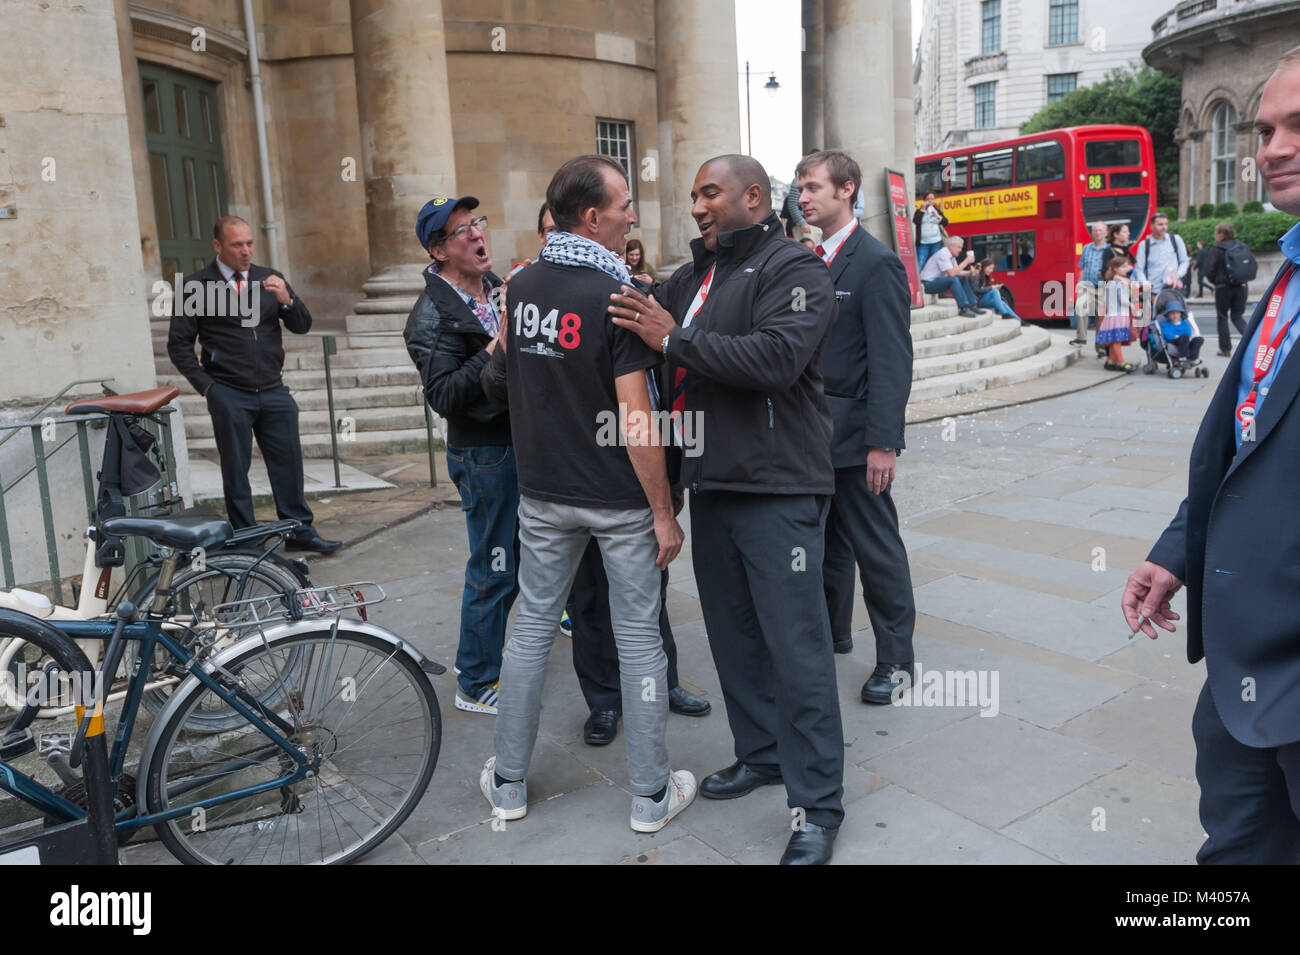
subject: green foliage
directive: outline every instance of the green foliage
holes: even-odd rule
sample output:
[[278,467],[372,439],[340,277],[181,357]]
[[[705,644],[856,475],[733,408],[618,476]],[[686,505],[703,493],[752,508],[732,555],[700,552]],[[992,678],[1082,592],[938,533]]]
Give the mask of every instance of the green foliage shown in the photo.
[[1178,220],[1178,211],[1176,206],[1159,206],[1156,211],[1165,215],[1166,215],[1171,222]]
[[1213,211],[1214,216],[1226,219],[1229,219],[1239,214],[1239,210],[1235,203],[1231,202],[1224,202],[1216,205]]
[[1264,213],[1264,208],[1263,203],[1257,200],[1252,200],[1243,204],[1241,210],[1243,214]]
[[1020,133],[1025,134],[1078,125],[1121,124],[1146,127],[1152,137],[1155,158],[1158,199],[1168,203],[1176,202],[1178,185],[1179,149],[1172,136],[1178,121],[1178,112],[1181,95],[1181,81],[1143,64],[1139,70],[1117,66],[1099,83],[1076,89],[1056,102],[1048,104],[1020,126]]
[[1277,240],[1298,223],[1300,218],[1281,212],[1241,213],[1234,216],[1209,216],[1170,223],[1170,231],[1180,235],[1189,249],[1194,249],[1197,241],[1204,242],[1208,247],[1214,244],[1214,227],[1226,218],[1232,222],[1236,233],[1235,237],[1256,252],[1277,250]]
[[1215,207],[1213,203],[1207,203],[1199,205],[1195,218],[1207,219],[1215,216]]

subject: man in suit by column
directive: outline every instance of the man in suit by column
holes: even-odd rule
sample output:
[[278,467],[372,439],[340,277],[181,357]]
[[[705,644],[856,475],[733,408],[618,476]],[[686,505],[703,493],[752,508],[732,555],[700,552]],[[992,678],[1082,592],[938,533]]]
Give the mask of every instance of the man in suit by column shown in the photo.
[[[1170,598],[1187,583],[1188,661],[1206,660],[1207,677],[1191,723],[1197,750],[1196,775],[1201,788],[1200,820],[1208,837],[1196,856],[1199,863],[1300,864],[1300,497],[1296,492],[1296,463],[1300,456],[1300,355],[1293,354],[1300,336],[1300,229],[1297,225],[1279,241],[1286,260],[1260,302],[1208,408],[1191,451],[1187,498],[1144,562],[1130,577],[1121,603],[1128,626],[1155,639],[1154,625],[1174,632]],[[1300,46],[1286,53],[1263,90],[1255,123],[1259,138],[1257,164],[1274,206],[1300,216]]]
[[859,226],[852,209],[861,184],[861,168],[848,154],[833,149],[806,156],[797,168],[801,207],[807,221],[822,230],[823,242],[815,251],[829,267],[838,302],[837,315],[822,363],[826,397],[833,418],[832,462],[835,469],[835,491],[827,521],[823,577],[835,651],[851,652],[855,560],[861,574],[864,596],[876,644],[876,666],[860,693],[864,703],[888,704],[900,669],[913,678],[915,610],[907,554],[899,533],[897,512],[890,491],[897,453],[904,447],[904,423],[912,376],[909,285],[899,256]]
[[237,529],[256,523],[248,474],[254,435],[265,461],[279,518],[299,520],[304,526],[286,542],[286,549],[329,553],[341,547],[341,542],[322,539],[312,525],[313,516],[305,497],[297,405],[280,377],[284,360],[281,324],[298,335],[310,331],[312,316],[278,271],[251,264],[254,242],[249,223],[235,215],[218,218],[213,231],[214,261],[186,279],[176,293],[167,350],[174,365],[207,401],[220,461],[228,520]]

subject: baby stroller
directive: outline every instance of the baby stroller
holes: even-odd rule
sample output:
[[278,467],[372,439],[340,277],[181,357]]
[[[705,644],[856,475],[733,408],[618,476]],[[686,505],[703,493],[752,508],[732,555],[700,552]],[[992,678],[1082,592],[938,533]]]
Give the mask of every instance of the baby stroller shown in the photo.
[[1167,376],[1172,379],[1180,379],[1190,370],[1195,377],[1209,377],[1209,370],[1203,366],[1200,359],[1191,360],[1185,356],[1173,356],[1169,355],[1159,322],[1172,302],[1185,315],[1187,323],[1191,326],[1191,339],[1201,338],[1199,328],[1188,306],[1184,292],[1176,288],[1165,288],[1158,294],[1152,309],[1152,318],[1140,330],[1140,338],[1147,360],[1142,370],[1144,374],[1154,374],[1160,365],[1165,365]]

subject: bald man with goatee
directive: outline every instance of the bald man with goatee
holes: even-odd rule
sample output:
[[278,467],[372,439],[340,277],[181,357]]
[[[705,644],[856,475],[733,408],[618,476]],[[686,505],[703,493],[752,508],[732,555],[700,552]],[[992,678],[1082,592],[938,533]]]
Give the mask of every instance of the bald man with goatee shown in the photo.
[[843,741],[830,630],[822,584],[823,526],[835,485],[830,450],[832,423],[823,392],[819,361],[836,312],[834,288],[824,263],[806,247],[787,240],[772,208],[768,174],[752,157],[729,155],[708,160],[698,171],[691,192],[700,237],[691,243],[692,259],[648,297],[629,289],[614,298],[613,320],[668,357],[673,414],[686,433],[701,437],[682,457],[681,482],[689,488],[693,558],[701,605],[735,743],[736,762],[702,781],[700,794],[713,799],[739,798],[760,786],[784,782],[795,823],[781,864],[828,863],[842,817]]

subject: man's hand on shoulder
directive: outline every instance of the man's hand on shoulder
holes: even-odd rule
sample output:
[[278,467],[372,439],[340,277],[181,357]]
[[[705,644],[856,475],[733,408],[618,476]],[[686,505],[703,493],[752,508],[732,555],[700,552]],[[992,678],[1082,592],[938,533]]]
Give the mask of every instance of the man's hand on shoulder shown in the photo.
[[1170,601],[1184,583],[1162,566],[1145,560],[1129,578],[1122,599],[1122,607],[1126,622],[1135,635],[1140,630],[1152,639],[1158,638],[1151,624],[1173,633],[1176,629],[1171,621],[1180,619],[1179,615],[1171,610]]
[[653,295],[647,296],[624,284],[621,288],[622,294],[612,294],[610,312],[614,324],[632,331],[656,352],[661,351],[662,341],[676,325],[670,313],[660,305]]

